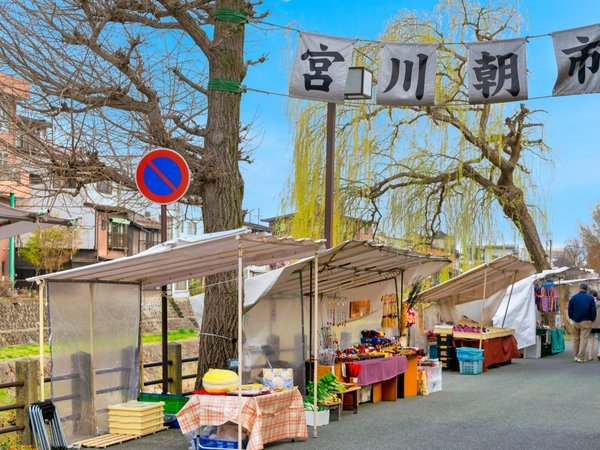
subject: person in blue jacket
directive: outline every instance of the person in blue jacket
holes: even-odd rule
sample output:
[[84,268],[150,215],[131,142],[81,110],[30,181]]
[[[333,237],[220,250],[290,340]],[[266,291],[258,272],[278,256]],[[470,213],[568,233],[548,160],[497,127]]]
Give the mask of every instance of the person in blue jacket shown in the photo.
[[597,316],[596,307],[594,299],[588,292],[588,285],[582,282],[579,287],[580,291],[570,298],[568,306],[568,316],[574,323],[574,339],[573,346],[574,362],[583,363],[588,340],[590,335],[591,327]]

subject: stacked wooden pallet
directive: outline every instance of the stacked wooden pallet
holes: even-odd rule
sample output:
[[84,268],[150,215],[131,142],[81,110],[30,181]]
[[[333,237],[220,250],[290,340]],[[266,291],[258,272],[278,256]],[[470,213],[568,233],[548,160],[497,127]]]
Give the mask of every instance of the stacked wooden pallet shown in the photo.
[[108,406],[109,414],[109,430],[111,434],[123,434],[136,436],[140,436],[152,433],[163,428],[164,402],[150,402],[128,401],[130,402]]

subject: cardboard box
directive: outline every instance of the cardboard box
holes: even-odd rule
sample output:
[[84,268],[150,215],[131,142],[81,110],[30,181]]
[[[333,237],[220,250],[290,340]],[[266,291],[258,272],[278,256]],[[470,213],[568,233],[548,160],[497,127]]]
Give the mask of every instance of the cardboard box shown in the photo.
[[277,369],[263,369],[263,384],[267,387],[275,389],[280,388],[293,388],[294,386],[293,369],[289,368],[283,369],[279,368]]

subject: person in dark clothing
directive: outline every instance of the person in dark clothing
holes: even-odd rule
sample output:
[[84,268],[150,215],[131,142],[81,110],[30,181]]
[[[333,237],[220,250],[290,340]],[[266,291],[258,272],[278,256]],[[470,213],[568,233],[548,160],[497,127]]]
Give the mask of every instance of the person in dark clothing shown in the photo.
[[569,300],[568,309],[568,316],[574,323],[574,338],[573,347],[574,361],[580,363],[584,363],[584,357],[591,329],[592,324],[595,320],[597,315],[595,300],[588,292],[588,286],[584,283],[580,283],[580,291]]

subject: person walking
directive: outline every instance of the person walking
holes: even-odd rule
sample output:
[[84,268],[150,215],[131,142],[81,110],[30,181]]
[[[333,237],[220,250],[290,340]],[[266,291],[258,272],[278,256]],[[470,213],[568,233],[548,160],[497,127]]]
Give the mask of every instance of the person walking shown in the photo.
[[598,350],[597,357],[600,361],[600,299],[598,298],[598,294],[596,290],[591,290],[590,294],[594,297],[596,306],[596,312],[597,312],[595,321],[592,323],[591,327],[590,336],[588,342],[589,347],[588,350],[588,361],[592,361],[594,352],[594,342],[597,337],[598,344],[597,346]]
[[582,282],[579,287],[580,291],[570,298],[568,306],[568,316],[574,323],[574,338],[573,347],[574,361],[578,363],[583,363],[586,348],[590,334],[592,324],[597,318],[596,304],[593,297],[588,293],[588,285]]

